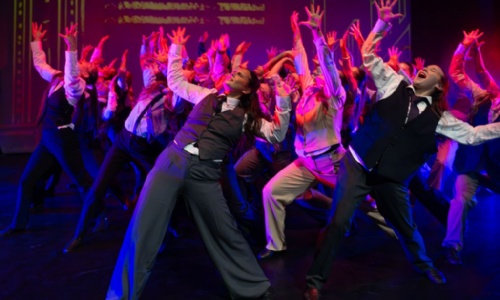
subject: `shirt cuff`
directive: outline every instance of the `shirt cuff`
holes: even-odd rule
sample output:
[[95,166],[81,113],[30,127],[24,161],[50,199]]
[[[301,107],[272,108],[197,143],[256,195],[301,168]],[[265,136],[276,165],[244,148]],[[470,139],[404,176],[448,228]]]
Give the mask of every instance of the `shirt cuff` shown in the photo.
[[182,50],[182,45],[175,44],[171,44],[171,45],[169,50],[171,55],[177,56],[181,56]]
[[454,54],[459,55],[457,54],[461,54],[464,55],[468,48],[469,47],[465,47],[462,43],[460,43],[456,50]]
[[373,30],[371,31],[378,32],[384,32],[389,31],[392,26],[390,23],[387,23],[380,19],[378,19],[374,26]]
[[276,96],[276,104],[280,111],[291,111],[291,103],[290,96],[284,97]]

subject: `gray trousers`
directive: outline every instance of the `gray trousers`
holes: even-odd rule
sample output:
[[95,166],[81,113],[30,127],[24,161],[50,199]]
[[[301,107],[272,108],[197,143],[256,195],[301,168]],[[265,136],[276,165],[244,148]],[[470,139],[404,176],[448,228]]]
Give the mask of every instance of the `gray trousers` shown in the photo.
[[257,298],[266,292],[270,285],[269,281],[258,264],[248,244],[239,231],[223,196],[219,181],[221,172],[219,164],[212,161],[200,161],[198,156],[191,155],[178,147],[175,143],[171,143],[158,157],[154,167],[148,175],[126,234],[111,280],[106,299],[138,299],[152,270],[156,256],[165,235],[170,218],[178,196],[183,196],[197,226],[211,258],[219,271],[233,299],[246,298]]

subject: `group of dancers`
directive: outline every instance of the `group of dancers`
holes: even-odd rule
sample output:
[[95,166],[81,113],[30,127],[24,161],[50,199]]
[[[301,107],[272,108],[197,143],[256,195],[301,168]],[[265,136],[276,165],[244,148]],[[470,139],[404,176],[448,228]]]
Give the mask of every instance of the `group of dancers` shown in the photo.
[[[443,243],[449,263],[460,264],[467,213],[475,203],[475,194],[480,184],[485,184],[496,193],[500,190],[500,90],[484,66],[480,50],[482,33],[478,30],[467,32],[453,55],[448,76],[439,66],[399,62],[399,50],[391,46],[387,63],[378,55],[380,42],[401,14],[392,12],[398,0],[383,0],[375,3],[379,19],[365,40],[356,22],[339,40],[334,32],[324,34],[321,29],[323,13],[319,7],[304,8],[308,19],[300,23],[297,11],[290,17],[294,49],[278,53],[274,48],[268,51],[269,61],[253,70],[248,69],[243,57],[250,44],[244,41],[231,54],[228,35],[223,35],[206,49],[207,32],[200,37],[197,60],[190,59],[185,48],[189,36],[182,27],[165,34],[163,29],[143,37],[140,58],[144,86],[136,97],[131,88],[131,75],[127,68],[127,50],[123,54],[119,68],[114,68],[115,61],[103,67],[102,49],[107,37],[102,39],[89,60],[90,47],[85,47],[79,60],[77,56],[76,25],[70,25],[62,36],[67,46],[64,73],[47,65],[42,45],[46,30],[34,22],[32,48],[34,67],[50,85],[43,96],[39,119],[42,129],[41,141],[31,156],[20,180],[14,219],[0,234],[5,237],[25,231],[31,210],[40,204],[38,189],[60,169],[67,173],[82,195],[83,206],[74,235],[62,251],[69,253],[81,246],[88,231],[98,232],[107,226],[104,197],[110,192],[133,212],[108,288],[106,299],[139,299],[175,213],[176,201],[183,200],[232,299],[272,299],[272,285],[257,262],[286,252],[285,225],[286,207],[297,199],[323,223],[312,264],[306,275],[305,299],[319,299],[322,286],[327,281],[342,240],[350,232],[355,209],[362,208],[387,233],[398,240],[414,269],[436,284],[446,284],[446,279],[429,257],[412,215],[412,198],[421,201],[448,229]],[[456,175],[453,199],[448,203],[438,191],[445,163],[455,142],[459,143],[452,169]],[[258,221],[265,224],[266,247],[255,257],[243,228],[259,226]],[[136,175],[135,196],[127,197],[115,180],[125,165],[131,165]],[[311,31],[316,51],[311,71],[301,35],[300,25]],[[449,77],[463,94],[461,109],[449,108]],[[362,66],[354,68],[347,44],[350,34],[356,39],[363,62]],[[481,83],[476,83],[466,74],[464,66],[468,56],[474,61]],[[432,164],[430,188],[419,172],[426,162]],[[335,57],[333,50],[338,42],[342,58]],[[256,195],[251,196],[251,186],[261,186]],[[261,206],[251,203],[250,198],[262,200]]]

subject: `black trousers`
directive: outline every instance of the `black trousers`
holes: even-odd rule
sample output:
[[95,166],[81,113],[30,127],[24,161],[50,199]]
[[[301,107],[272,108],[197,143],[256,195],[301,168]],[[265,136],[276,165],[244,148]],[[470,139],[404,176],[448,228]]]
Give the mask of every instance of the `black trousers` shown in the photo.
[[[101,166],[105,156],[105,152],[99,139],[94,136],[94,131],[84,132],[83,131],[79,132],[77,130],[77,135],[78,137],[83,160],[85,167],[95,181],[97,177]],[[125,195],[120,185],[114,179],[109,185],[109,190],[120,202],[125,203]]]
[[91,222],[98,216],[103,213],[104,207],[104,197],[108,188],[125,164],[132,162],[137,166],[141,173],[142,181],[144,181],[147,174],[153,166],[156,158],[162,150],[159,144],[150,144],[143,138],[137,137],[124,128],[117,137],[113,145],[107,153],[96,177],[86,197],[76,230],[75,236],[82,236],[88,228]]
[[409,184],[409,188],[411,192],[412,196],[422,204],[443,226],[447,226],[448,213],[450,206],[450,200],[442,192],[431,187],[427,184],[426,179],[419,170],[416,175],[412,178]]
[[380,212],[394,229],[407,257],[418,272],[424,272],[433,267],[433,263],[427,255],[423,240],[412,218],[412,210],[408,194],[408,187],[404,184],[391,181],[374,174],[368,173],[353,157],[349,151],[341,161],[338,177],[338,181],[334,193],[333,203],[334,213],[329,223],[322,231],[318,239],[317,250],[311,267],[306,276],[307,286],[320,289],[327,280],[335,257],[338,251],[345,232],[350,228],[350,223],[356,208],[365,198],[368,193],[373,192]]
[[249,246],[239,231],[224,199],[219,181],[221,176],[220,164],[212,161],[200,161],[198,156],[191,155],[178,147],[175,143],[171,143],[158,158],[154,167],[148,175],[127,231],[111,280],[107,295],[107,299],[138,299],[153,268],[155,259],[164,237],[178,196],[182,196],[199,230],[210,256],[222,277],[232,298],[255,299],[265,293],[270,284],[257,262]]
[[34,194],[37,184],[54,166],[58,162],[62,168],[77,185],[83,199],[85,198],[85,194],[92,182],[92,178],[86,171],[83,162],[76,133],[70,128],[59,129],[55,128],[43,130],[40,143],[32,154],[24,170],[18,187],[17,202],[15,216],[10,226],[15,229],[22,229],[26,227],[29,219],[29,208],[34,199]]

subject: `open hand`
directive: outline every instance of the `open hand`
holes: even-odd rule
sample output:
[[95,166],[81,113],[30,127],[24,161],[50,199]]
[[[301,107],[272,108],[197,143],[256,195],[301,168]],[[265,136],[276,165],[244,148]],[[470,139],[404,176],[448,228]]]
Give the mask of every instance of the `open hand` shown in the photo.
[[398,0],[380,0],[380,4],[378,4],[375,0],[375,5],[377,9],[379,19],[387,23],[389,23],[394,19],[400,18],[404,15],[400,13],[393,14],[392,10],[393,8],[396,4]]
[[32,24],[32,34],[34,41],[40,41],[43,39],[47,32],[47,30],[43,30],[42,28],[42,24],[38,25],[38,23],[34,22]]
[[77,29],[77,24],[71,24],[70,27],[66,27],[65,30],[65,34],[60,34],[58,35],[64,39],[67,46],[67,51],[76,51],[77,49],[77,43],[76,39],[77,33],[76,27]]
[[167,36],[171,41],[174,44],[181,45],[185,45],[190,36],[185,36],[186,27],[178,27],[176,31],[174,30],[172,30],[172,35],[168,34],[167,35]]

